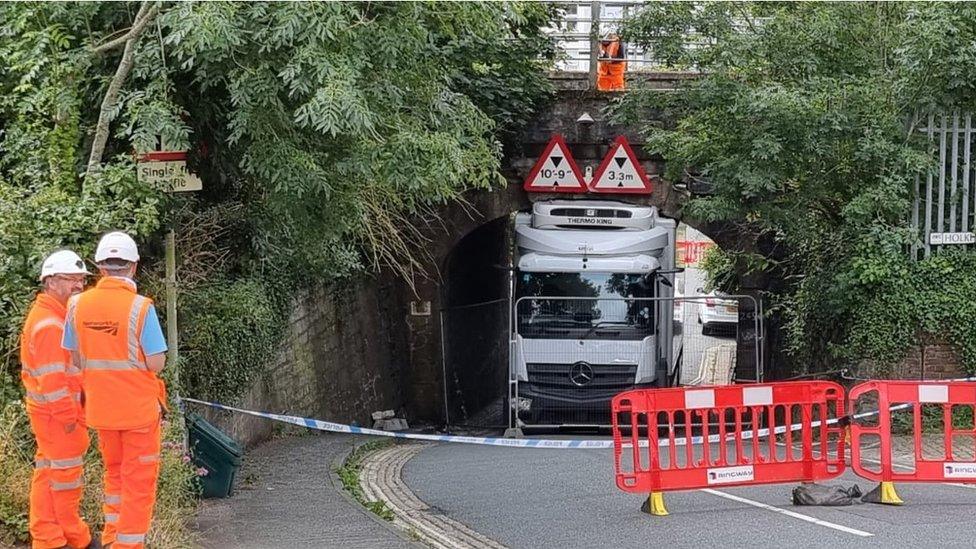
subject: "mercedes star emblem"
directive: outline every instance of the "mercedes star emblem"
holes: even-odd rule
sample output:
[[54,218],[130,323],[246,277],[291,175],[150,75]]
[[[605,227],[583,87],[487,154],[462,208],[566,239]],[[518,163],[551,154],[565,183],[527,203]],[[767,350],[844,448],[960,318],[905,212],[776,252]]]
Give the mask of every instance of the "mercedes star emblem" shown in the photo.
[[569,373],[569,377],[573,384],[580,387],[588,385],[594,379],[594,372],[592,367],[586,362],[577,362],[572,365]]

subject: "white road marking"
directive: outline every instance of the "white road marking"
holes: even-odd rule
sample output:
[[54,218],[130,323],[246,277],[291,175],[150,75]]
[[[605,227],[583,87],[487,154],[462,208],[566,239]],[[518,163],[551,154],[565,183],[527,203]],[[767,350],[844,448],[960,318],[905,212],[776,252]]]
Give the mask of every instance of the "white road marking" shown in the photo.
[[862,537],[873,537],[874,534],[819,519],[745,498],[720,491],[711,489],[702,489],[701,491],[720,497],[749,505],[776,513],[784,515],[821,526]]

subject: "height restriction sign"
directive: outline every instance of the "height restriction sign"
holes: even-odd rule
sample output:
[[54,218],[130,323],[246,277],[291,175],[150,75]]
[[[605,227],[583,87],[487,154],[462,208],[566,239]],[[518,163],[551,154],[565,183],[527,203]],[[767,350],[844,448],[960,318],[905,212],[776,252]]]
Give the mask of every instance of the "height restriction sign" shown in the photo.
[[620,136],[614,142],[589,184],[589,191],[596,193],[617,193],[648,194],[652,193],[652,185],[636,156],[625,137]]
[[561,135],[556,134],[551,139],[526,179],[524,189],[529,192],[572,193],[585,193],[586,189],[583,176],[571,155],[567,146]]

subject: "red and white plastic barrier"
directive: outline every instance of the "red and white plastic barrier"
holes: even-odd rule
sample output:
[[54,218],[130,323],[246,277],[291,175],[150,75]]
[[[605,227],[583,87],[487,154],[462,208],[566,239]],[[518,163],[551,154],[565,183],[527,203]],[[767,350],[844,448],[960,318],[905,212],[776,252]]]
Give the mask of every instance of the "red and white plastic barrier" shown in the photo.
[[[851,414],[854,415],[856,403],[862,398],[872,402],[876,400],[879,412],[875,422],[854,421],[851,426],[851,467],[857,475],[867,479],[882,482],[976,482],[976,465],[971,451],[962,459],[954,443],[965,438],[976,439],[976,428],[954,428],[953,408],[969,406],[970,418],[976,403],[976,382],[934,382],[877,380],[865,382],[854,387],[849,394]],[[894,461],[892,424],[893,410],[910,409],[912,418],[913,455],[905,455],[899,464]],[[932,435],[942,441],[940,455],[926,455],[926,442],[923,438],[923,408],[932,409],[941,420],[942,428]],[[867,438],[879,441],[879,452],[876,460],[862,454],[862,441]]]
[[[880,503],[900,504],[893,482],[976,482],[976,427],[972,419],[976,409],[976,383],[965,381],[930,382],[877,380],[856,385],[846,397],[841,385],[823,380],[746,385],[631,390],[617,395],[612,402],[613,435],[616,484],[624,491],[650,494],[646,510],[652,514],[666,515],[662,492],[713,487],[820,481],[837,477],[845,471],[846,427],[850,425],[851,469],[862,478],[879,482]],[[893,412],[911,410],[911,421],[901,427],[911,432],[913,451],[896,460],[894,454]],[[923,436],[936,420],[942,424],[939,455],[932,456],[932,440]],[[877,442],[878,454],[865,455],[866,441]],[[855,413],[859,402],[876,409],[866,413]],[[957,440],[973,441],[965,452],[957,444]],[[967,427],[955,427],[960,418],[969,418]]]
[[[617,486],[627,492],[651,493],[711,487],[822,480],[836,477],[844,471],[844,428],[828,422],[844,413],[844,390],[839,384],[823,381],[809,381],[729,386],[633,390],[613,398],[612,407],[615,465]],[[761,426],[782,434],[782,444],[773,435],[764,440],[752,434]],[[703,441],[695,445],[690,434],[700,431]],[[718,441],[710,441],[707,435],[718,433]],[[801,425],[795,433],[791,427],[795,422]]]

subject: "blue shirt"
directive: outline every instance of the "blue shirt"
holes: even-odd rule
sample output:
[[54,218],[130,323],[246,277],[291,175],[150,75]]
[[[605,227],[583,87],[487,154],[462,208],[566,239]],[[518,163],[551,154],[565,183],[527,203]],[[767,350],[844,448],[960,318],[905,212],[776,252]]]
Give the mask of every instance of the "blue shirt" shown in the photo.
[[[158,318],[155,307],[151,306],[148,309],[140,337],[140,342],[143,352],[147,356],[155,355],[166,352],[168,349]],[[62,343],[62,347],[70,351],[74,351],[78,350],[77,338],[74,327],[73,322],[70,321],[65,324]]]

